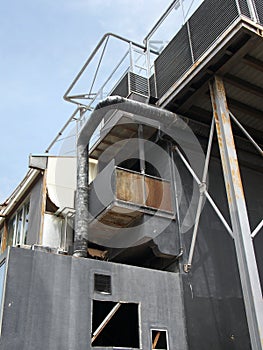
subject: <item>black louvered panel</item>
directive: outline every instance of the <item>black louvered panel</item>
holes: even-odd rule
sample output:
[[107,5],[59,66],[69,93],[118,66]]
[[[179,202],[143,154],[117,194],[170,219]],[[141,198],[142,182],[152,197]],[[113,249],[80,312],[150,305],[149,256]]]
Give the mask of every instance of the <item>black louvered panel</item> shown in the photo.
[[190,68],[193,63],[191,53],[188,34],[187,26],[185,24],[155,61],[155,72],[157,84],[157,95],[160,97],[164,95],[167,91],[183,74],[186,71]]
[[154,74],[150,77],[149,81],[150,89],[150,95],[154,97],[157,97],[156,93],[155,82],[155,76]]
[[258,14],[259,20],[260,23],[263,24],[263,0],[254,0],[256,8]]
[[235,0],[205,0],[202,4],[189,20],[190,29],[193,51],[194,57],[196,61],[213,43],[229,26],[239,15],[237,6]]
[[238,0],[240,9],[241,10],[241,14],[246,16],[250,18],[251,18],[251,17],[249,9],[247,2],[247,0]]
[[149,96],[148,85],[148,79],[146,78],[131,72],[130,73],[130,92],[134,92],[145,96]]
[[112,96],[116,96],[127,97],[129,93],[128,86],[128,73],[126,73],[123,77],[117,84],[111,93]]
[[112,289],[111,286],[111,276],[109,275],[98,274],[94,274],[94,291],[101,293],[107,294],[111,294]]

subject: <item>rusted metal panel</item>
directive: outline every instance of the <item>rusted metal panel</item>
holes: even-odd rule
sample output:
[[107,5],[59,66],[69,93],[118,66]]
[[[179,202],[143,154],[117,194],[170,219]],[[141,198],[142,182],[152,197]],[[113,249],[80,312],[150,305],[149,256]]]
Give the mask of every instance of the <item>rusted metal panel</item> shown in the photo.
[[126,227],[134,221],[136,217],[140,216],[143,214],[138,211],[134,210],[130,210],[125,208],[124,211],[121,211],[122,207],[114,206],[113,208],[104,212],[103,213],[99,219],[100,222],[107,226],[121,228]]
[[171,191],[171,187],[169,182],[164,181],[149,177],[146,176],[145,178],[146,192],[147,190],[146,206],[166,211],[172,211]]
[[144,179],[142,175],[140,174],[130,172],[118,169],[116,171],[116,197],[117,199],[125,201],[134,203],[140,205],[144,205],[144,194],[143,196],[144,191],[143,186]]
[[156,209],[172,212],[171,187],[169,182],[164,180],[151,177],[141,174],[131,172],[119,169],[117,169],[116,172],[117,173],[116,180],[116,199],[124,201]]

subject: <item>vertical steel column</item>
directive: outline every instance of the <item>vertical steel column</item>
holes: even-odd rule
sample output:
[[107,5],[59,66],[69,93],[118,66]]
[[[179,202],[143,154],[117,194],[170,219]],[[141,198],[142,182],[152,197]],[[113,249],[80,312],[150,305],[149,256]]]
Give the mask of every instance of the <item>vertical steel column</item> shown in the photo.
[[210,92],[216,126],[218,141],[223,169],[225,184],[233,231],[242,288],[248,324],[252,348],[254,350],[263,350],[263,345],[262,341],[263,333],[263,304],[261,287],[252,239],[251,232],[246,205],[237,157],[232,130],[223,81],[220,77],[216,76],[210,84]]
[[146,167],[145,160],[145,154],[144,143],[143,126],[144,125],[140,124],[138,126],[138,134],[139,152],[140,170],[141,174],[145,174]]
[[257,12],[255,5],[254,0],[247,0],[247,3],[249,10],[252,20],[258,23],[259,23],[259,20]]

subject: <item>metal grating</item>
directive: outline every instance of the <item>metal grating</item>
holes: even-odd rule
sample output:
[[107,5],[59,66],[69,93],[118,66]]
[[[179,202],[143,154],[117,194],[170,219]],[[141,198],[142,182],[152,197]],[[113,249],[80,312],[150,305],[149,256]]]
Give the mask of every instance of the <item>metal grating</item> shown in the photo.
[[101,293],[107,294],[111,294],[112,290],[111,285],[111,277],[110,275],[98,274],[94,274],[94,291]]
[[124,97],[128,97],[131,92],[134,92],[148,97],[149,95],[148,83],[148,79],[137,74],[131,72],[127,72],[123,77],[117,84],[113,90],[110,95],[115,95]]
[[155,76],[153,73],[149,80],[150,90],[150,95],[154,97],[157,97],[156,93],[155,82]]
[[157,95],[162,96],[191,66],[193,64],[192,59],[187,27],[186,23],[172,40],[166,47],[161,54],[155,61],[155,67],[157,86]]
[[149,96],[148,83],[148,79],[137,74],[130,72],[130,92],[134,92],[145,96]]
[[247,0],[238,0],[239,6],[240,6],[241,14],[250,18],[251,18],[251,16],[247,2]]
[[189,24],[194,57],[196,61],[213,43],[229,26],[239,15],[238,8],[235,0],[205,0],[202,4],[189,20]]
[[259,20],[260,23],[263,24],[263,1],[261,0],[254,0],[256,9],[258,14]]
[[126,73],[117,84],[113,90],[110,95],[115,96],[127,97],[129,93],[128,84],[128,73]]

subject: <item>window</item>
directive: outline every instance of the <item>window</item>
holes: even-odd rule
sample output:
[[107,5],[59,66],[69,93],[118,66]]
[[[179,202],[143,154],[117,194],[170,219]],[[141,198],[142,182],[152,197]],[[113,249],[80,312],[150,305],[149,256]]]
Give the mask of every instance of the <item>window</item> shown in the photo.
[[92,332],[91,343],[93,347],[110,347],[133,348],[137,349],[140,348],[139,333],[139,305],[135,303],[130,303],[106,301],[93,300],[92,327]]
[[168,348],[167,331],[165,330],[152,329],[151,331],[152,349],[159,350],[168,350]]
[[27,240],[28,227],[29,205],[29,201],[28,201],[21,206],[9,221],[8,226],[8,245],[21,245],[26,244]]
[[111,294],[111,276],[109,275],[98,274],[94,274],[94,291],[105,294]]

